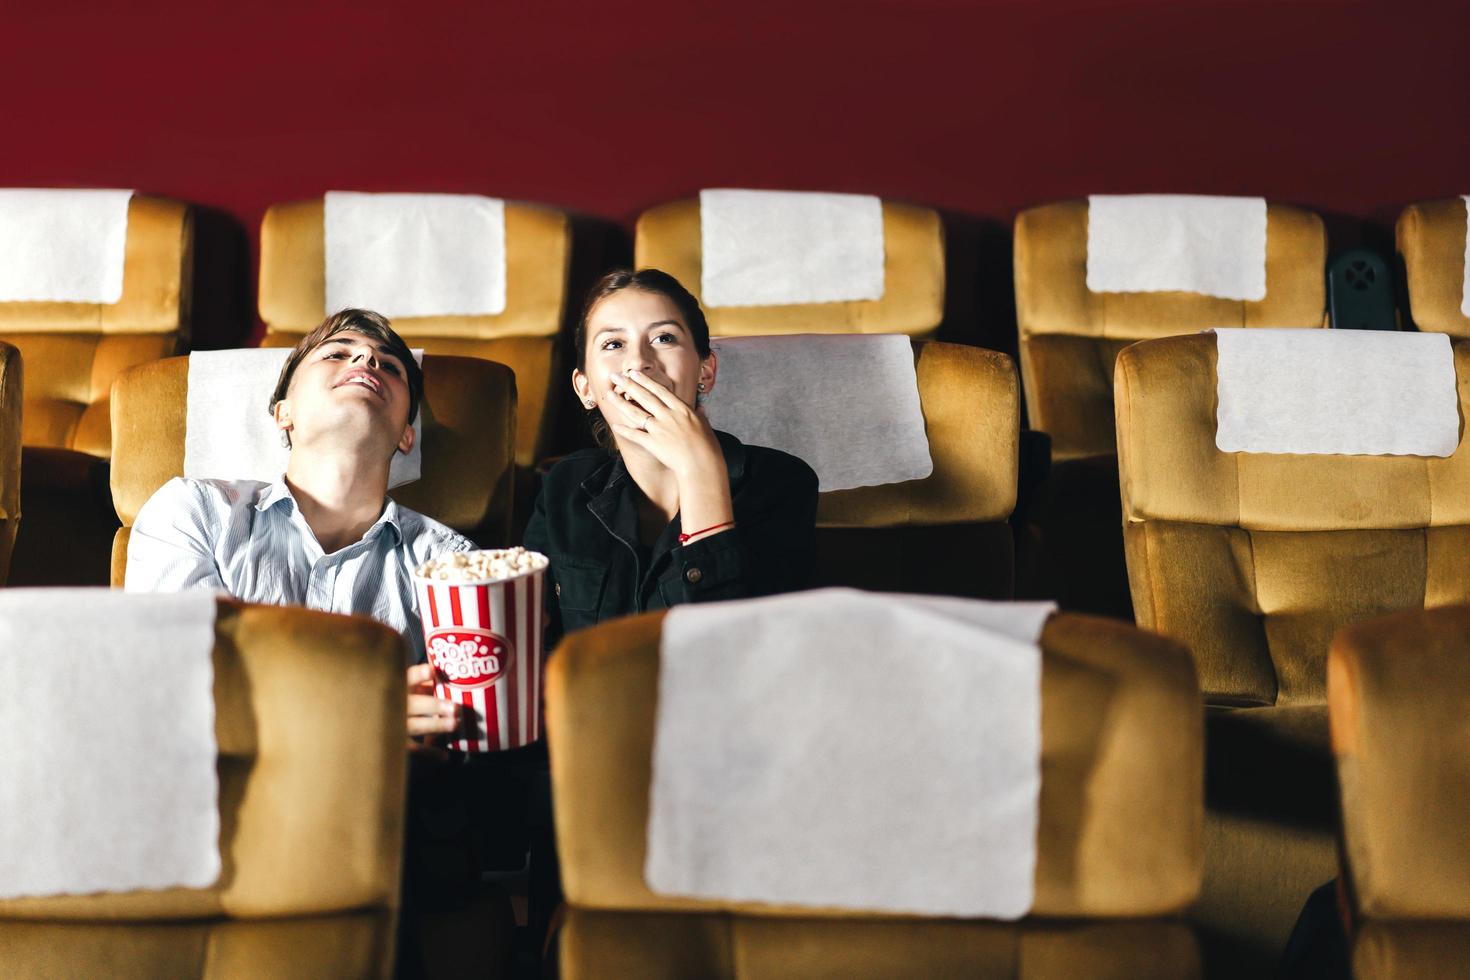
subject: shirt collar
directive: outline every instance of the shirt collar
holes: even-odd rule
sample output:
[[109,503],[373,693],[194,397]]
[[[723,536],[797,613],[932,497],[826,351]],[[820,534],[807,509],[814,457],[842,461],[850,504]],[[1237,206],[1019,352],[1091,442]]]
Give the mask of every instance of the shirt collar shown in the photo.
[[[255,505],[256,510],[263,513],[284,502],[289,502],[289,507],[292,513],[300,512],[283,474],[264,488],[257,498]],[[399,542],[403,542],[400,509],[396,502],[389,496],[381,515],[371,528],[364,535],[364,540],[371,536],[377,527],[384,525],[391,527]]]

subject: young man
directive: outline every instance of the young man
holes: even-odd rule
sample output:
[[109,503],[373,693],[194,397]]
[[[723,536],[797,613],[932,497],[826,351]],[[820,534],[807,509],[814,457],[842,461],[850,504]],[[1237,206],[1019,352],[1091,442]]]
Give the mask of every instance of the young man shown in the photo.
[[283,367],[269,409],[291,452],[285,474],[273,482],[173,479],[151,497],[137,515],[129,542],[125,589],[136,592],[213,588],[248,602],[303,606],[327,611],[370,615],[402,632],[410,644],[415,665],[409,668],[408,735],[430,735],[451,731],[457,723],[457,705],[434,698],[411,577],[412,568],[441,552],[471,550],[474,544],[443,524],[396,504],[386,496],[391,461],[396,453],[411,451],[423,383],[422,372],[406,345],[379,313],[350,309],[330,316],[298,344]]

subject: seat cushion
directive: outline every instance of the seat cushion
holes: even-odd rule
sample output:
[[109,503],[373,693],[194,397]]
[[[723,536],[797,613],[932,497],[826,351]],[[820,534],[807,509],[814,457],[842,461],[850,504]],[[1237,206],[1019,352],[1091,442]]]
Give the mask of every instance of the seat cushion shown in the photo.
[[934,468],[929,478],[820,494],[817,521],[824,528],[920,527],[945,524],[992,522],[1008,520],[1016,501],[1020,406],[1014,366],[1007,355],[972,347],[936,342],[915,343],[916,374],[926,433]]
[[560,966],[564,979],[603,977],[678,978],[696,977],[759,980],[780,978],[915,977],[965,977],[992,980],[1061,980],[1075,977],[1186,980],[1201,973],[1197,949],[1187,925],[1168,921],[1046,926],[936,920],[850,919],[785,919],[723,914],[597,912],[573,909],[560,935]]
[[[506,307],[499,315],[404,317],[394,319],[394,329],[414,348],[425,338],[483,340],[501,337],[553,337],[560,331],[566,295],[571,239],[568,217],[558,210],[520,202],[505,202]],[[325,275],[324,200],[319,198],[270,206],[262,222],[259,304],[261,316],[269,330],[304,335],[327,316]]]
[[1411,204],[1403,211],[1396,224],[1397,249],[1403,260],[1411,315],[1414,323],[1420,330],[1442,332],[1461,337],[1470,337],[1470,319],[1462,311],[1467,218],[1465,200],[1457,197]]
[[[1117,406],[1120,474],[1129,576],[1139,624],[1174,636],[1192,648],[1206,695],[1222,703],[1323,703],[1327,646],[1336,630],[1350,623],[1400,609],[1470,601],[1470,450],[1443,458],[1222,453],[1215,446],[1215,340],[1207,334],[1142,342],[1126,349],[1118,359]],[[1470,341],[1456,339],[1454,346],[1462,415],[1470,418]]]
[[[932,337],[943,316],[945,293],[945,249],[943,228],[937,211],[927,208],[884,200],[883,213],[885,284],[881,298],[874,300],[745,307],[705,307],[705,313],[714,337],[809,333],[904,333],[916,338]],[[638,217],[635,236],[635,265],[640,268],[658,268],[674,276],[698,298],[702,292],[702,245],[699,198],[691,198],[651,208]]]
[[383,911],[275,921],[147,924],[83,922],[0,921],[0,948],[4,949],[6,973],[19,977],[109,977],[118,980],[151,980],[166,977],[176,980],[219,980],[247,976],[316,980],[322,977],[389,977],[392,966],[393,916]]
[[[1186,652],[1168,641],[1117,623],[1085,617],[1057,616],[1042,633],[1042,779],[1033,913],[1042,916],[1145,916],[1177,912],[1193,899],[1199,888],[1202,766],[1200,706]],[[583,908],[615,910],[728,911],[766,915],[821,916],[822,910],[685,899],[652,893],[643,880],[662,612],[616,621],[568,635],[548,663],[546,711],[563,885],[570,903]]]
[[402,842],[405,769],[403,640],[394,630],[366,617],[349,617],[288,607],[248,606],[220,599],[214,651],[216,736],[219,747],[221,878],[210,888],[0,899],[0,920],[136,920],[275,917],[393,908],[397,901]]
[[1470,692],[1470,606],[1462,605],[1383,617],[1342,631],[1333,642],[1329,663],[1329,696],[1333,742],[1342,797],[1344,842],[1358,910],[1369,919],[1470,919],[1470,844],[1464,832],[1470,813],[1470,731],[1464,707]]
[[1281,204],[1268,204],[1266,260],[1267,294],[1261,301],[1245,302],[1180,292],[1094,293],[1086,288],[1088,201],[1075,199],[1024,210],[1016,219],[1014,237],[1014,274],[1022,371],[1030,426],[1052,434],[1056,459],[1111,452],[1113,362],[1122,346],[1138,340],[1184,334],[1215,327],[1325,327],[1324,269],[1327,239],[1321,219],[1309,212]]

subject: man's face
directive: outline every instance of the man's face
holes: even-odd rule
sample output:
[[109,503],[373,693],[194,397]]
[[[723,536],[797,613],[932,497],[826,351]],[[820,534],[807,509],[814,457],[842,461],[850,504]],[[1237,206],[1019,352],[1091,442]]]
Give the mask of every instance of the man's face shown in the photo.
[[290,431],[293,446],[325,438],[343,437],[354,440],[375,434],[405,453],[412,447],[413,432],[408,420],[409,394],[404,364],[379,341],[353,330],[337,333],[307,354],[295,371],[285,398],[276,408],[277,427]]

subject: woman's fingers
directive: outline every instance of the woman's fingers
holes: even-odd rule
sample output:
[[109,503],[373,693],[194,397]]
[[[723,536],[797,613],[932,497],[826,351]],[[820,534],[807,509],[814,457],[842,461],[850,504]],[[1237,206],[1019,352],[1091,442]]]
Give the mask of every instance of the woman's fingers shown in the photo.
[[645,391],[657,402],[656,406],[643,405],[652,413],[658,414],[657,408],[677,409],[686,406],[665,386],[636,370],[626,371],[626,379],[634,385]]
[[653,445],[650,435],[647,431],[637,426],[632,426],[624,423],[614,422],[611,426],[613,432],[620,438],[628,441],[641,448],[652,451]]
[[[645,419],[654,418],[654,413],[648,410],[639,402],[635,398],[632,392],[621,386],[615,386],[613,390],[613,397],[609,400],[616,405],[616,414],[631,424],[640,425]],[[653,399],[645,393],[641,396],[646,400],[652,401]]]

